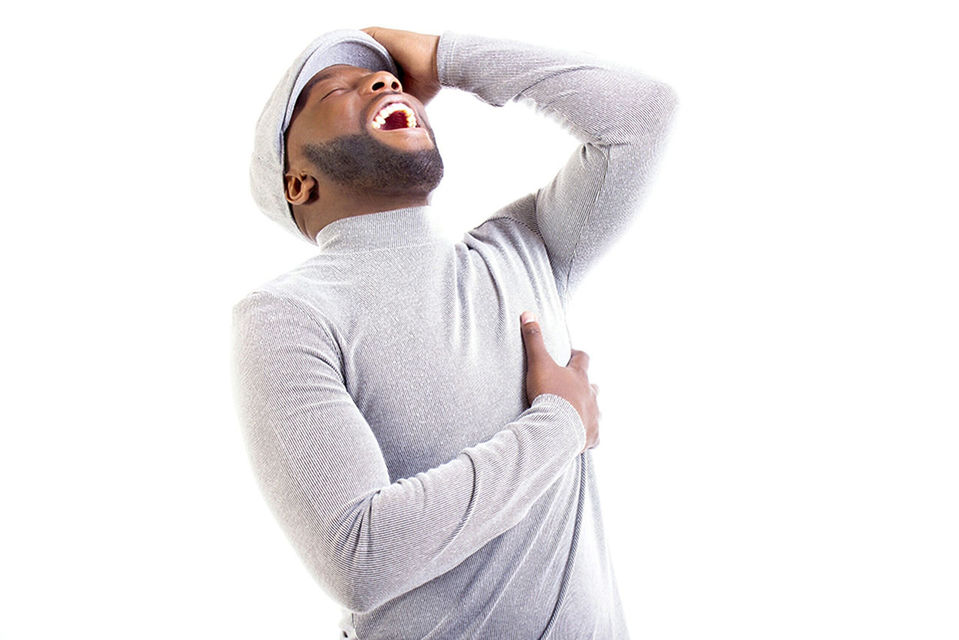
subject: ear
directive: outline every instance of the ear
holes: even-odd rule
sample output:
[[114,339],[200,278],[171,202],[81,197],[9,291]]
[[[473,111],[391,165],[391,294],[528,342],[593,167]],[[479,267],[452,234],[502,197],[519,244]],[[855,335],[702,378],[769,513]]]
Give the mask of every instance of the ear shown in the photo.
[[286,200],[291,204],[296,205],[301,205],[308,204],[314,201],[318,198],[317,184],[313,176],[306,173],[300,172],[295,173],[291,171],[286,173],[284,177],[284,188]]

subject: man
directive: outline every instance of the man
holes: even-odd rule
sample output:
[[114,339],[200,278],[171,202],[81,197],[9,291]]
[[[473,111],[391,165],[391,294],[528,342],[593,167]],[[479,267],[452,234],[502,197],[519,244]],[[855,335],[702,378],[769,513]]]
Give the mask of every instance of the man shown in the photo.
[[[318,248],[315,257],[255,289],[234,307],[236,392],[253,464],[267,501],[311,573],[328,594],[345,608],[340,630],[344,638],[491,638],[571,640],[629,638],[603,530],[590,448],[598,443],[597,387],[588,383],[588,355],[571,348],[564,313],[582,277],[633,220],[677,101],[668,85],[590,57],[507,40],[446,32],[439,36],[378,28],[332,31],[309,45],[276,88],[259,121],[251,174],[255,198],[266,215]],[[435,221],[456,211],[435,211],[428,197],[443,175],[442,161],[423,106],[444,86],[468,91],[494,107],[522,99],[559,118],[583,143],[550,183],[505,206],[454,243],[445,240]]]

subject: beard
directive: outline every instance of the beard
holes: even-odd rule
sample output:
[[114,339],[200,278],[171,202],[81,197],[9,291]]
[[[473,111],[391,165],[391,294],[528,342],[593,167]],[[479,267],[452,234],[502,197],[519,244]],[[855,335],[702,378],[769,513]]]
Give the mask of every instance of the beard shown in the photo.
[[400,150],[381,142],[368,132],[345,135],[321,144],[306,143],[303,148],[304,156],[333,181],[353,191],[364,193],[374,192],[393,195],[413,193],[427,194],[434,190],[441,180],[444,172],[443,161],[436,147],[432,130],[426,129],[433,143],[433,148],[413,151]]

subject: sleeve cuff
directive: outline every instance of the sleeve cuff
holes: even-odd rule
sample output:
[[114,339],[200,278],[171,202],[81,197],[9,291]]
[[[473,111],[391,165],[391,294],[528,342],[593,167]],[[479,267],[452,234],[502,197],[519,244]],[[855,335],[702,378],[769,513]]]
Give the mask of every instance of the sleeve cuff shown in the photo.
[[534,398],[532,406],[550,408],[559,418],[557,428],[566,436],[565,441],[574,455],[581,454],[586,444],[586,430],[580,414],[570,402],[561,396],[549,393],[543,393]]
[[444,31],[441,35],[437,45],[436,57],[437,65],[437,76],[441,86],[451,87],[456,85],[451,77],[452,73],[452,58],[458,34],[451,31]]

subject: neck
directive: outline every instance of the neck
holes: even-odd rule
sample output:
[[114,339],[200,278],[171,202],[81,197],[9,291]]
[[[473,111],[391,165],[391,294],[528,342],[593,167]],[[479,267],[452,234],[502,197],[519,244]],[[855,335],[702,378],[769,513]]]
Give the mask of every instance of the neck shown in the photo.
[[294,214],[301,229],[305,227],[308,237],[313,239],[320,230],[328,224],[336,220],[353,216],[414,206],[429,205],[430,193],[404,193],[398,194],[327,192],[327,194],[314,204],[294,207]]

